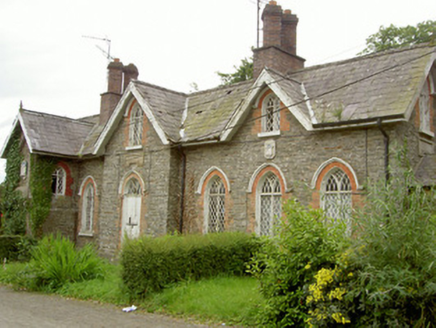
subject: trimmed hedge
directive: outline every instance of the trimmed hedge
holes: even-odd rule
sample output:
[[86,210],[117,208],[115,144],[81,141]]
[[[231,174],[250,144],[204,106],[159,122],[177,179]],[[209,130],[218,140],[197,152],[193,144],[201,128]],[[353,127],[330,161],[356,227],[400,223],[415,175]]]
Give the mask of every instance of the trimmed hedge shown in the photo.
[[245,275],[247,263],[258,248],[259,242],[257,238],[252,235],[241,233],[218,233],[203,235],[174,235],[155,238],[145,236],[136,240],[127,240],[123,246],[121,257],[122,270],[122,278],[129,291],[133,295],[140,296],[150,292],[158,291],[170,284],[185,280],[196,280],[216,276],[221,274],[236,275]]

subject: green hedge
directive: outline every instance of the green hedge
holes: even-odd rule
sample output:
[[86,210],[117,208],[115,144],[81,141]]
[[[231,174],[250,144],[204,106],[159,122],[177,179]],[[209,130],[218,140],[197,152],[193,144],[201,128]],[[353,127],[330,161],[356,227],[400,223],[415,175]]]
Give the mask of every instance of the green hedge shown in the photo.
[[19,248],[19,244],[21,241],[22,237],[20,236],[0,236],[0,259],[2,263],[6,257],[7,261],[10,261],[17,260],[19,252],[18,253]]
[[36,239],[26,236],[4,235],[0,235],[0,260],[3,262],[5,258],[9,261],[26,261],[30,259],[30,252],[33,246],[37,243]]
[[123,268],[122,277],[124,282],[128,289],[133,295],[140,296],[150,292],[158,291],[170,284],[185,280],[196,280],[215,276],[220,274],[241,275],[246,274],[246,265],[258,247],[259,241],[252,235],[241,233],[220,233],[216,234],[176,236],[167,236],[156,238],[146,237],[136,240],[127,240],[123,246],[121,257],[121,263]]

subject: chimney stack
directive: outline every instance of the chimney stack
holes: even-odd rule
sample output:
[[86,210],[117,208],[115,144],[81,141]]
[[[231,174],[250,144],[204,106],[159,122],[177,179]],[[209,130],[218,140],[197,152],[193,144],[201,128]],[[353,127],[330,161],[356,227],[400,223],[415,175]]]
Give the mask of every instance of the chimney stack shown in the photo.
[[257,78],[265,67],[271,68],[285,74],[290,71],[297,70],[303,68],[305,59],[301,58],[296,55],[296,30],[298,22],[298,18],[288,10],[283,11],[276,1],[271,1],[266,5],[262,14],[263,28],[263,44],[261,48],[253,50],[254,54],[253,59],[254,63],[253,72],[254,78]]
[[113,111],[116,107],[124,91],[132,79],[137,79],[138,75],[138,70],[134,64],[130,64],[126,66],[117,58],[115,58],[113,62],[109,63],[108,67],[108,87],[107,92],[101,94],[100,121],[100,125],[103,125],[107,122]]

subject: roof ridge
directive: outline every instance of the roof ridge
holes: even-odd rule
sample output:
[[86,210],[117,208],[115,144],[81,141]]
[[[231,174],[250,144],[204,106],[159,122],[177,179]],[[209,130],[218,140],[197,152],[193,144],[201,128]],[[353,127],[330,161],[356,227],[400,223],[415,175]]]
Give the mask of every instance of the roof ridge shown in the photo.
[[142,84],[140,85],[148,86],[153,88],[158,89],[176,94],[184,96],[188,96],[188,94],[186,93],[173,90],[160,86],[148,82],[137,80],[132,80],[133,83]]
[[421,48],[432,48],[436,49],[436,46],[429,43],[423,43],[415,45],[399,47],[399,48],[390,49],[373,53],[358,56],[346,59],[316,65],[304,68],[300,70],[288,73],[291,75],[298,73],[317,69],[330,66],[335,66],[368,59],[373,58],[391,55],[395,53],[400,53],[404,52],[411,51]]
[[230,88],[233,88],[239,85],[248,84],[252,84],[254,83],[254,79],[251,79],[247,80],[235,83],[228,85],[219,85],[215,87],[203,90],[193,92],[189,94],[188,93],[188,97],[195,96],[203,93],[207,93],[213,91],[222,89],[223,90]]
[[93,123],[82,121],[79,119],[70,118],[65,116],[61,116],[54,114],[47,113],[41,112],[25,109],[21,109],[21,111],[26,113],[28,114],[41,116],[50,117],[58,119],[67,121],[71,121],[75,123],[78,123],[88,125],[94,125]]

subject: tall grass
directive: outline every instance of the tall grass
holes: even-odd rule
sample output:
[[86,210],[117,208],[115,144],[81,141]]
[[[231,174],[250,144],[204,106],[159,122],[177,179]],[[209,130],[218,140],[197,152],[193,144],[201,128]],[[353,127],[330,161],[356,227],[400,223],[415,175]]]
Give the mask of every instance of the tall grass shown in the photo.
[[253,277],[247,277],[224,276],[214,278],[182,283],[173,286],[164,290],[160,293],[155,293],[151,295],[144,301],[144,305],[151,311],[193,317],[203,321],[219,322],[227,324],[238,324],[252,326],[256,324],[254,320],[257,307],[263,301],[258,289],[258,282]]
[[103,276],[103,260],[97,256],[95,249],[89,244],[80,249],[76,249],[74,243],[59,234],[55,236],[45,236],[31,252],[31,260],[26,270],[28,278],[25,279],[27,288],[37,290],[46,290],[53,291],[58,289],[67,283],[88,280]]

